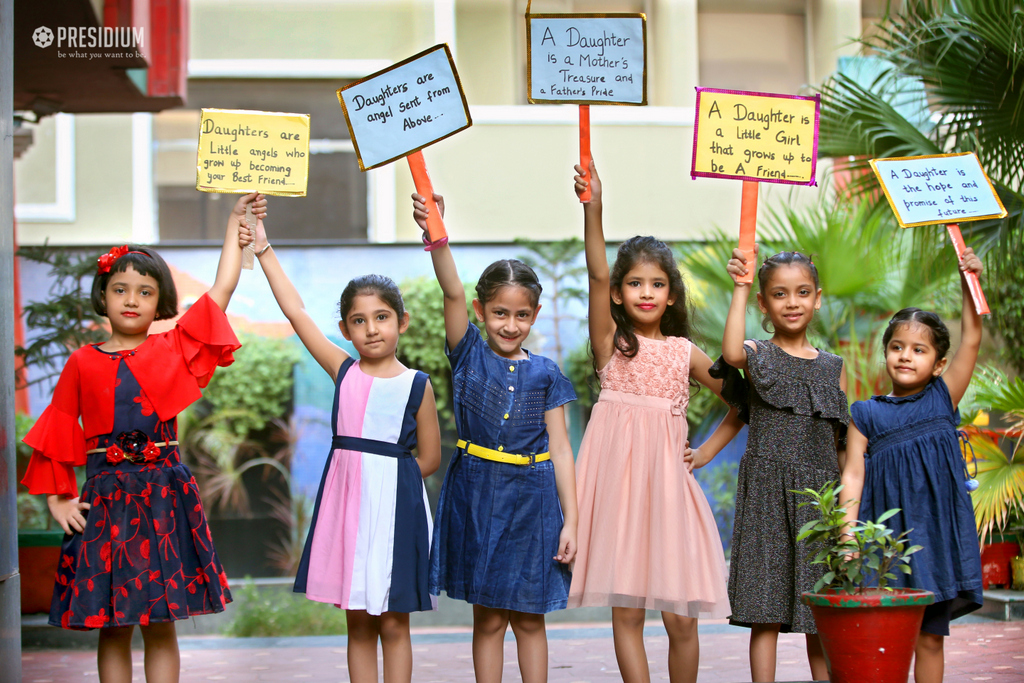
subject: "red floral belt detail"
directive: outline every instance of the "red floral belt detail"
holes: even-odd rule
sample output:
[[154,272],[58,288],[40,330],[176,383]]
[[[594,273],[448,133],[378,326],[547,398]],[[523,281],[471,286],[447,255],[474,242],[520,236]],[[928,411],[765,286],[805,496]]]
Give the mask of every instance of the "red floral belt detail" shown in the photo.
[[123,432],[115,438],[115,443],[105,448],[98,448],[87,451],[88,454],[105,452],[108,463],[115,465],[123,461],[135,463],[152,462],[156,461],[161,455],[160,448],[165,446],[178,445],[177,441],[158,442],[154,443],[150,440],[149,436],[140,430],[134,430],[129,432]]

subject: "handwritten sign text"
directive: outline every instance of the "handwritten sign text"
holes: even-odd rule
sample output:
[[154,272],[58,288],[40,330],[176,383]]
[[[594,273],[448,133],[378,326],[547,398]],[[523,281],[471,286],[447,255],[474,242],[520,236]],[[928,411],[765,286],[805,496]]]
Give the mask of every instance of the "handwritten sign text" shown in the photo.
[[573,103],[580,104],[605,103],[646,105],[646,27],[644,14],[630,15],[527,15],[529,59],[528,71],[529,102],[534,103]]
[[691,176],[729,178],[766,182],[809,185],[815,184],[818,125],[818,98],[698,88]]
[[464,94],[447,45],[441,44],[338,90],[337,95],[347,119],[361,169],[367,170],[393,161],[469,127],[472,123]]
[[245,193],[256,191],[266,194],[285,196],[306,196],[309,154],[309,114],[303,114],[213,109],[202,109],[197,162],[197,189],[206,192]]
[[881,184],[900,225],[904,227],[942,223],[954,223],[1006,216],[1006,212],[975,155],[969,152],[957,154],[881,159],[870,160],[871,165]]

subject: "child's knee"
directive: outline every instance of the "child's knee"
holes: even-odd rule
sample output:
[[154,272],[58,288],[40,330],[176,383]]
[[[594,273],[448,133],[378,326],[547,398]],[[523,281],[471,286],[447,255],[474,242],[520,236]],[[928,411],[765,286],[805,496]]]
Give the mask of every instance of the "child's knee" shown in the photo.
[[386,613],[381,615],[380,620],[380,637],[383,642],[395,642],[403,640],[410,641],[409,619],[409,615],[401,613]]
[[122,627],[111,627],[101,628],[99,634],[99,639],[109,644],[118,643],[122,643],[126,641],[130,643],[133,634],[134,626],[126,626]]
[[929,633],[922,631],[919,635],[916,648],[918,652],[933,655],[939,655],[943,653],[944,647],[944,636]]
[[514,632],[518,635],[532,635],[545,632],[545,619],[543,614],[535,614],[515,612],[511,612],[509,620]]
[[474,631],[481,634],[493,634],[505,631],[509,623],[510,618],[508,610],[491,609],[477,605],[474,608]]
[[613,625],[629,629],[642,629],[645,622],[646,613],[644,609],[640,608],[622,608],[612,607],[612,617]]
[[667,632],[670,638],[674,640],[689,640],[697,636],[697,619],[672,613],[662,613],[663,621]]

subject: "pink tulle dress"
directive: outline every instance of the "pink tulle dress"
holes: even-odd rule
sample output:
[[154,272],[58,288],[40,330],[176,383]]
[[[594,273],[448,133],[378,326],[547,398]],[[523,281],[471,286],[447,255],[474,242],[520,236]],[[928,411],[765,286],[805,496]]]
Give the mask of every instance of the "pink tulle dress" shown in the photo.
[[577,460],[577,485],[579,505],[578,548],[567,607],[604,606],[653,609],[693,617],[719,618],[730,615],[723,550],[712,511],[698,483],[685,466],[683,455],[687,434],[686,410],[689,398],[690,340],[672,336],[663,341],[639,337],[639,352],[631,360],[617,351],[600,373],[602,391],[591,417]]

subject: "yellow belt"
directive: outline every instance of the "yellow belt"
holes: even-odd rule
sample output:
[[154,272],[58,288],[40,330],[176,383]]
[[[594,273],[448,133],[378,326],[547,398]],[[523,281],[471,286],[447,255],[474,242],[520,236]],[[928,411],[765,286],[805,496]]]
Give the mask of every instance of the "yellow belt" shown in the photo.
[[[161,448],[167,446],[174,446],[179,445],[179,442],[175,440],[176,441],[157,442],[153,444],[156,447]],[[86,451],[87,454],[103,453],[107,452],[107,448],[97,448]]]
[[457,447],[474,456],[493,461],[516,465],[528,465],[549,460],[551,456],[549,452],[533,455],[534,456],[514,454],[483,447],[463,440],[457,440]]

